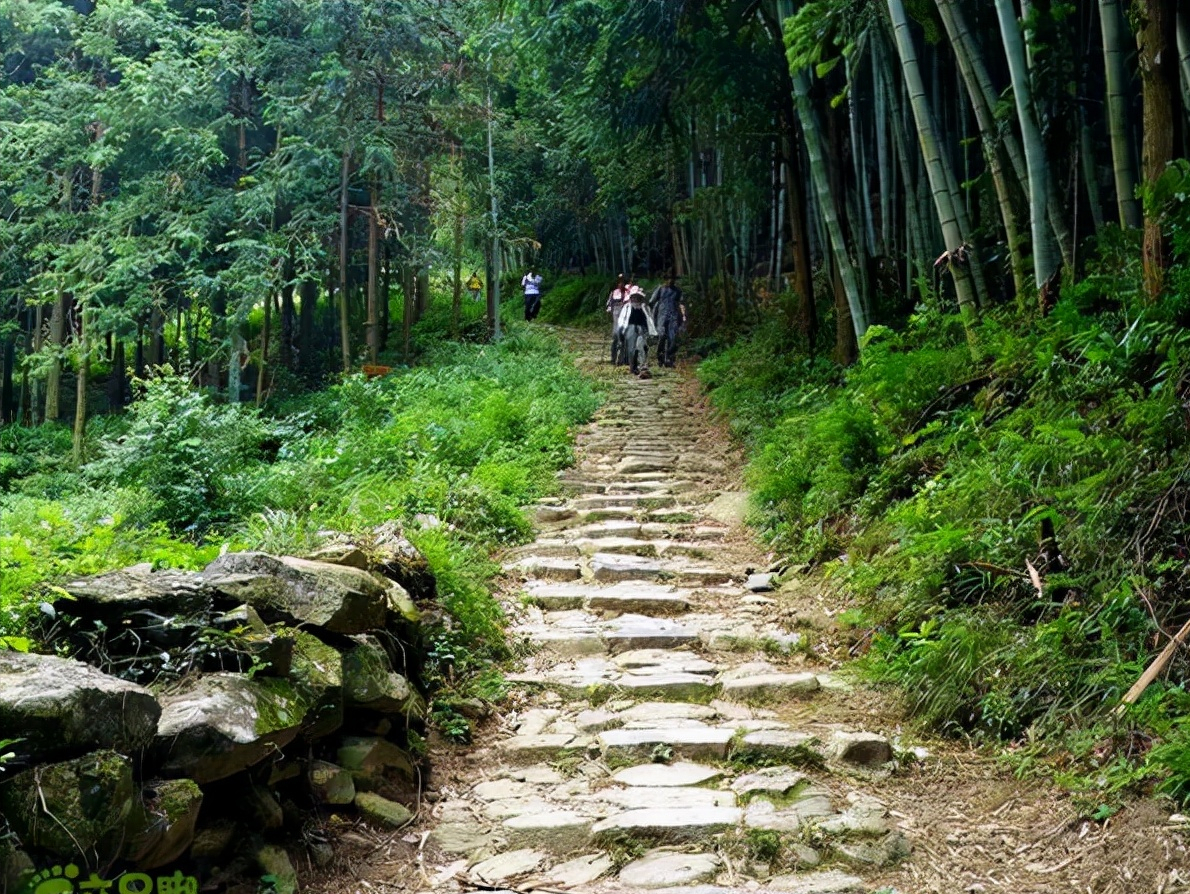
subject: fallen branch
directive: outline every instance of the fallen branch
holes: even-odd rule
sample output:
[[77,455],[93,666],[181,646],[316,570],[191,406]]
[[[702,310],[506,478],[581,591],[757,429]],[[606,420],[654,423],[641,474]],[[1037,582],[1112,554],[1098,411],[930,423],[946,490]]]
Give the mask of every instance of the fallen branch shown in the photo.
[[1166,666],[1179,646],[1183,644],[1190,635],[1190,621],[1187,621],[1166,646],[1123,697],[1115,712],[1118,715],[1122,714],[1128,705],[1135,703],[1147,688]]

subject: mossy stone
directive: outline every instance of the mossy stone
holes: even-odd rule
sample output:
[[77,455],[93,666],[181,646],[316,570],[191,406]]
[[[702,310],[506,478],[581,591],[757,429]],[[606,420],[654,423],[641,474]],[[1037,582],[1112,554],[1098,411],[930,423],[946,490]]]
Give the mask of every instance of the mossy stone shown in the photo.
[[169,864],[183,855],[193,840],[204,793],[196,783],[189,779],[151,780],[142,787],[142,800],[135,806],[128,830],[129,836],[124,852],[125,858],[141,869],[153,869]]
[[118,856],[126,822],[133,810],[135,791],[130,760],[114,751],[103,750],[69,761],[41,766],[17,775],[0,787],[0,809],[23,845],[44,850],[64,859],[93,859],[96,854],[105,862]]
[[413,813],[403,805],[389,800],[371,792],[359,792],[355,798],[355,805],[363,817],[375,823],[392,828],[399,828],[408,824],[413,817]]

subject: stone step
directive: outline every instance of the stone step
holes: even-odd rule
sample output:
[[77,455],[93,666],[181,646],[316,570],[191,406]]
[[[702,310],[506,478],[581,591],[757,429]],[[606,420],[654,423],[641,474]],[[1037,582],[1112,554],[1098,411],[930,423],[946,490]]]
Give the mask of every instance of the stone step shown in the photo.
[[757,672],[740,674],[738,670],[725,675],[721,681],[723,698],[727,700],[751,703],[768,703],[803,697],[814,694],[822,688],[817,675],[809,672],[799,673]]
[[619,555],[626,555],[649,558],[656,558],[660,549],[666,548],[665,541],[645,540],[636,538],[611,536],[599,538],[577,538],[569,544],[572,549],[581,554],[590,556],[599,553]]
[[739,808],[723,807],[710,807],[697,809],[681,809],[649,808],[626,811],[607,818],[593,825],[591,830],[597,839],[610,840],[630,839],[659,842],[704,842],[709,836],[738,827],[743,814]]
[[509,848],[530,848],[547,851],[560,857],[585,852],[589,849],[595,818],[572,811],[558,809],[551,811],[542,811],[523,814],[506,819],[501,827]]
[[657,561],[635,556],[629,556],[607,553],[595,553],[592,557],[592,569],[595,580],[603,582],[654,579],[661,577],[667,570],[666,566]]
[[609,649],[613,653],[639,649],[669,649],[697,642],[699,638],[697,630],[687,628],[678,622],[662,618],[654,618],[642,615],[628,614],[608,623],[603,634]]
[[649,763],[626,767],[616,771],[611,778],[623,785],[638,786],[652,790],[664,787],[685,787],[705,784],[721,779],[725,772],[719,768],[683,761],[679,761],[671,764]]
[[729,747],[735,732],[709,727],[677,727],[671,728],[636,730],[609,730],[598,734],[597,740],[603,752],[605,759],[637,762],[651,758],[659,751],[667,751],[666,758],[679,757],[689,760],[724,760],[727,756]]
[[693,596],[687,591],[682,591],[662,585],[633,582],[593,590],[587,600],[587,608],[593,611],[603,611],[653,616],[665,616],[682,614],[690,610]]
[[505,566],[505,570],[540,580],[563,581],[579,580],[582,576],[582,564],[572,559],[543,556],[529,556]]
[[578,497],[572,501],[572,505],[578,510],[606,508],[616,506],[646,506],[650,508],[660,508],[676,506],[677,501],[674,496],[662,494],[622,493],[597,495]]

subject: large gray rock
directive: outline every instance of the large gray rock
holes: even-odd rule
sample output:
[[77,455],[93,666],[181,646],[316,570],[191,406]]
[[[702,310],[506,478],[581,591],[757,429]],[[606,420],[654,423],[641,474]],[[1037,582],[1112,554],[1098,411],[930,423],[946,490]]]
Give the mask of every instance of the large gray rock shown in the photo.
[[392,782],[400,787],[415,780],[415,770],[410,756],[395,744],[378,737],[346,737],[337,751],[337,764],[349,772],[358,791],[375,791]]
[[254,764],[289,744],[300,731],[313,702],[288,681],[274,678],[253,678],[232,674],[212,674],[184,684],[183,689],[161,697],[162,713],[156,741],[164,773],[190,777],[203,784],[227,777]]
[[161,713],[157,700],[141,686],[109,676],[81,662],[57,657],[0,651],[0,736],[22,739],[10,748],[21,758],[52,759],[98,748],[109,748],[132,753],[152,741]]
[[82,853],[106,863],[117,856],[123,843],[125,826],[133,810],[135,794],[130,759],[104,749],[70,761],[46,765],[18,774],[0,787],[0,810],[23,845],[44,850],[71,861]]
[[345,705],[343,678],[343,657],[338,651],[302,629],[288,629],[287,633],[294,641],[291,665],[288,677],[298,695],[311,705],[303,721],[302,733],[305,738],[313,739],[325,736],[339,729],[343,724]]
[[713,879],[723,862],[716,855],[703,853],[688,854],[657,850],[648,853],[641,858],[626,865],[619,873],[619,881],[631,887],[649,889],[665,888],[670,886],[695,884]]
[[188,779],[150,781],[142,787],[141,801],[135,808],[123,856],[142,870],[154,869],[172,863],[183,855],[194,840],[203,794],[198,784]]
[[154,570],[150,564],[144,563],[104,574],[75,580],[61,586],[71,598],[55,601],[55,608],[68,614],[90,618],[123,620],[137,611],[146,611],[161,616],[187,616],[209,611],[211,599],[201,573],[171,569]]
[[249,604],[265,619],[316,625],[334,633],[354,634],[384,628],[389,609],[394,606],[397,597],[390,597],[390,590],[400,590],[399,586],[361,569],[289,557],[278,557],[256,552],[226,553],[209,565],[203,574],[208,585],[222,597]]
[[420,711],[420,697],[413,689],[406,678],[393,670],[387,654],[374,637],[362,636],[356,638],[356,644],[344,653],[342,661],[344,690],[348,704],[386,713],[404,713],[414,710]]

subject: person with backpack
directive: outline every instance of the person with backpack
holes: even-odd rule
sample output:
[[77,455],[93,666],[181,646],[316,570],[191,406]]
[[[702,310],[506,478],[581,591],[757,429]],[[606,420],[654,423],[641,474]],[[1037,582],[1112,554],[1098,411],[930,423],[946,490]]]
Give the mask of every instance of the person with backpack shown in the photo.
[[530,269],[523,278],[521,283],[524,291],[525,315],[525,321],[533,321],[541,310],[541,290],[542,278],[540,274],[536,274]]
[[609,294],[606,304],[606,310],[611,316],[611,363],[618,366],[627,360],[625,353],[622,349],[623,326],[621,320],[621,312],[628,302],[629,294],[629,288],[626,282],[625,274],[621,273],[615,286]]
[[654,291],[649,302],[655,316],[659,340],[657,349],[658,363],[664,367],[674,367],[677,341],[679,332],[685,326],[687,317],[681,290],[676,284],[676,279],[672,274],[666,282]]

